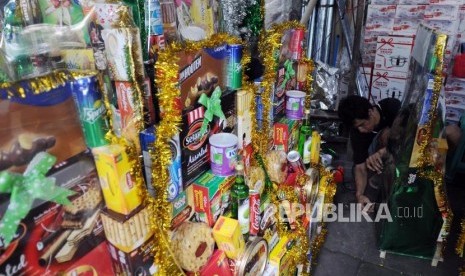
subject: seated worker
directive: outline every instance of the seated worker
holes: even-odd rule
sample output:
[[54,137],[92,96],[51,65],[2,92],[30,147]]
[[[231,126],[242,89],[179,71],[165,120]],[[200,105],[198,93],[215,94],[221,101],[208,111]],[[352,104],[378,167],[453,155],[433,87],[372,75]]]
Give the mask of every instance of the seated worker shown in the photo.
[[[386,152],[386,148],[389,130],[401,107],[401,102],[393,98],[382,99],[377,105],[372,105],[369,100],[363,97],[355,95],[351,95],[342,100],[338,108],[338,115],[345,125],[350,126],[350,138],[353,154],[354,170],[353,168],[356,191],[356,196],[357,202],[364,205],[377,199],[377,195],[373,196],[366,193],[368,178],[368,169],[379,174],[383,171],[383,163],[382,158]],[[379,187],[372,187],[376,189]]]

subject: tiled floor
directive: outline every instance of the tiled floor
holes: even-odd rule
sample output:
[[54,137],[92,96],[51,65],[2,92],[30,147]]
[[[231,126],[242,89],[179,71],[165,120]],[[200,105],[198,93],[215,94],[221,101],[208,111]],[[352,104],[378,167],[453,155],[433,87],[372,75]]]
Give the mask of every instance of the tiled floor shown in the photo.
[[[431,267],[431,260],[422,259],[392,254],[387,254],[385,260],[379,257],[379,251],[376,246],[377,242],[377,237],[375,233],[375,224],[367,222],[353,222],[349,223],[337,222],[328,223],[328,236],[319,256],[318,263],[312,274],[318,276],[336,276],[341,275],[348,276],[355,275],[360,276],[411,275],[458,275],[459,269],[465,262],[454,253],[455,245],[459,228],[459,220],[463,218],[465,203],[465,182],[459,183],[459,179],[464,177],[456,177],[455,182],[447,186],[448,196],[454,215],[451,234],[449,238],[449,244],[446,248],[444,262],[439,262],[437,267]],[[342,203],[346,206],[355,200],[352,180],[349,176],[352,163],[344,161],[344,153],[337,162],[344,166],[346,173],[345,177],[346,183],[339,186],[335,198],[335,203]],[[344,152],[346,145],[339,145],[335,147],[342,147],[337,152]]]

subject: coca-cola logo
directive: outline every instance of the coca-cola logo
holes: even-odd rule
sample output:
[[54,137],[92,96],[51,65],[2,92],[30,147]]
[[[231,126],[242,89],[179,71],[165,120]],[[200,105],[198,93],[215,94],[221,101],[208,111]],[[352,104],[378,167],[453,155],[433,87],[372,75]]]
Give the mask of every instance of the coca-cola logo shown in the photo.
[[194,151],[200,148],[204,143],[207,138],[210,131],[210,127],[208,126],[206,131],[202,134],[200,130],[202,126],[202,120],[197,120],[199,121],[194,122],[187,135],[184,139],[183,142],[183,146],[184,148],[188,148],[190,151]]
[[253,215],[252,223],[253,229],[259,230],[260,228],[260,202],[259,200],[255,200],[253,203],[252,208],[254,216]]
[[0,236],[0,266],[4,264],[4,262],[8,260],[15,251],[19,244],[21,239],[26,235],[27,229],[25,224],[24,223],[20,223],[13,239],[8,246],[8,247],[5,248],[5,244],[4,240],[2,236]]

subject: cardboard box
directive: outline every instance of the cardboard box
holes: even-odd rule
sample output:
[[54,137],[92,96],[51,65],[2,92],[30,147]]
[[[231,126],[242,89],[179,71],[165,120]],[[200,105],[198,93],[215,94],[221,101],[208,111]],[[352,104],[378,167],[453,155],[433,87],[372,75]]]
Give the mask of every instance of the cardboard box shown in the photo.
[[300,121],[292,120],[285,118],[283,118],[274,124],[274,150],[284,150],[286,153],[297,148],[298,140],[300,125],[301,125]]
[[194,209],[198,218],[198,221],[204,222],[212,226],[214,225],[219,216],[223,214],[228,209],[230,202],[230,190],[235,180],[235,176],[227,177],[221,177],[213,175],[211,171],[208,171],[195,180],[193,184],[194,202]]
[[431,20],[451,20],[449,21],[457,20],[459,15],[459,6],[455,4],[453,5],[428,5],[425,10],[424,13],[424,19]]
[[218,86],[225,92],[226,76],[226,62],[228,55],[227,44],[214,48],[206,48],[194,53],[181,53],[179,61],[179,81],[181,93],[180,100],[181,109],[184,110],[194,108],[201,94],[205,94],[210,97],[215,88]]
[[371,91],[372,72],[372,67],[368,66],[363,66],[359,67],[359,73],[365,81],[362,86],[362,90],[365,95],[370,95]]
[[424,5],[428,5],[430,0],[399,0],[399,5],[420,5],[420,4]]
[[429,4],[433,5],[437,5],[438,4],[443,5],[447,4],[448,5],[463,5],[465,2],[465,1],[461,0],[429,0]]
[[374,70],[381,70],[399,72],[406,73],[409,71],[410,57],[412,49],[413,43],[413,38],[407,37],[385,36],[379,36],[378,38]]
[[454,93],[450,93],[446,92],[445,95],[445,101],[446,107],[452,107],[456,108],[465,109],[465,93],[458,94]]
[[465,79],[455,78],[452,77],[448,79],[446,84],[445,87],[445,92],[448,93],[464,93],[465,95]]
[[422,21],[421,19],[414,19],[400,18],[396,18],[394,21],[393,30],[392,34],[396,36],[406,36],[411,37],[415,36],[419,25]]
[[141,192],[132,178],[131,173],[132,167],[125,149],[123,146],[117,145],[111,145],[92,149],[94,157],[105,201],[108,208],[114,212],[126,215],[130,213],[142,203]]
[[219,275],[224,276],[233,276],[233,274],[230,267],[228,258],[226,256],[225,252],[221,250],[216,250],[208,262],[202,269],[200,272],[200,275],[203,276]]
[[[182,179],[181,164],[181,153],[179,135],[176,135],[168,141],[172,157],[170,166],[168,168],[170,176],[170,182],[168,188],[168,200],[171,201],[177,197],[179,193],[183,191]],[[154,151],[154,144],[156,140],[155,127],[149,127],[140,133],[140,138],[143,157],[144,167],[144,174],[146,182],[147,187],[150,194],[155,198],[154,189],[152,183],[152,161],[150,151]]]
[[423,19],[423,18],[427,5],[397,5],[395,16],[395,18],[400,19]]
[[123,276],[130,275],[153,275],[157,270],[157,266],[154,262],[154,257],[152,253],[153,249],[156,245],[157,241],[150,237],[147,242],[135,250],[129,253],[124,252],[120,250],[116,247],[110,243],[107,243],[108,249],[110,253],[111,259],[111,263],[113,267],[114,273],[113,275]]
[[113,245],[122,251],[128,253],[138,248],[150,238],[153,236],[153,230],[150,226],[150,216],[148,207],[141,206],[128,215],[122,215],[107,209],[102,210],[101,216],[102,222],[105,232],[106,239]]
[[[93,268],[100,273],[108,275],[112,274],[111,266],[108,265],[109,258],[108,251],[99,246],[104,240],[103,229],[99,215],[101,206],[103,202],[94,163],[90,152],[84,152],[57,165],[49,171],[47,177],[55,177],[57,186],[71,189],[77,193],[69,198],[72,204],[64,206],[53,202],[46,202],[39,199],[35,200],[31,210],[21,222],[16,233],[15,237],[8,247],[4,247],[4,240],[0,239],[1,258],[0,263],[0,273],[7,275],[57,275],[61,273],[74,271],[81,267]],[[9,202],[3,198],[0,205],[0,215],[4,215]]]
[[462,115],[465,111],[465,107],[464,109],[452,107],[446,107],[446,120],[455,122],[459,122]]
[[286,98],[286,92],[290,90],[295,90],[296,88],[297,82],[298,62],[289,60],[289,62],[292,62],[292,66],[295,73],[286,81],[285,74],[286,76],[286,70],[285,63],[287,61],[281,61],[278,67],[276,84],[274,88],[273,109],[273,117],[275,120],[285,116]]
[[432,29],[436,30],[440,32],[451,36],[455,36],[457,33],[459,21],[457,20],[424,20],[423,24],[428,27]]
[[369,4],[368,7],[367,14],[367,18],[378,18],[382,17],[385,18],[391,18],[395,16],[396,12],[396,5],[377,5]]
[[390,17],[392,18],[367,18],[366,24],[365,26],[365,30],[369,32],[374,32],[390,34],[392,33],[392,28],[394,24],[394,17]]
[[287,236],[283,236],[275,247],[271,252],[269,256],[269,261],[268,265],[272,266],[275,271],[277,271],[277,275],[285,275],[289,274],[290,266],[291,262],[291,258],[288,252],[292,247],[293,241]]
[[387,71],[377,70],[375,69],[373,72],[371,92],[372,97],[376,103],[382,99],[391,97],[399,99],[401,101],[403,100],[408,79],[407,78],[407,73],[399,73]]
[[371,3],[371,4],[380,5],[394,5],[398,4],[399,0],[372,0]]
[[219,249],[223,250],[228,258],[235,260],[245,249],[245,244],[243,236],[242,237],[240,226],[238,221],[234,219],[221,216],[217,221],[213,229],[213,236],[217,245]]
[[191,220],[195,216],[194,207],[194,202],[193,187],[194,186],[190,185],[175,198],[171,203],[173,208],[172,209],[171,230],[173,230],[180,226],[183,222]]

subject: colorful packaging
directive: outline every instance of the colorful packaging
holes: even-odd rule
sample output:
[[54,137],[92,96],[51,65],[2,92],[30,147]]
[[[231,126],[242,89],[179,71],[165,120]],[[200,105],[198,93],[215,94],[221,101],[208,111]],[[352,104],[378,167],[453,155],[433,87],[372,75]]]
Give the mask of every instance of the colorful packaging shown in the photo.
[[[39,199],[34,201],[31,211],[21,222],[14,238],[8,247],[4,247],[4,239],[0,239],[1,260],[0,265],[0,273],[7,275],[56,275],[62,273],[82,270],[89,271],[95,270],[107,275],[113,274],[109,261],[108,251],[100,246],[104,240],[103,229],[99,215],[102,202],[102,198],[94,163],[89,152],[85,152],[56,165],[48,172],[48,176],[56,179],[56,186],[69,188],[76,193],[69,198],[71,205],[62,205],[52,202],[46,202]],[[8,205],[8,201],[1,200],[0,213],[2,217]]]
[[276,85],[274,89],[273,108],[273,118],[279,118],[283,117],[286,113],[286,106],[287,108],[286,99],[286,93],[287,91],[296,89],[297,81],[297,76],[296,72],[298,71],[298,62],[287,59],[289,60],[282,61],[278,69],[277,80]]
[[96,16],[96,20],[98,24],[102,26],[105,29],[109,29],[113,28],[113,25],[118,22],[119,18],[117,14],[117,10],[123,5],[121,4],[107,3],[94,3],[94,8]]
[[236,135],[228,133],[217,133],[219,134],[214,134],[209,138],[210,150],[210,161],[211,169],[213,174],[218,176],[225,177],[233,175],[235,172],[234,168],[237,161],[237,142],[238,140]]
[[385,36],[379,36],[377,42],[377,46],[374,70],[381,70],[397,72],[402,72],[406,73],[409,71],[410,57],[413,45],[413,38],[407,37]]
[[218,27],[216,16],[218,7],[209,0],[183,0],[181,1],[176,1],[177,8],[176,6],[177,17],[179,21],[179,29],[181,30],[185,27],[191,26],[193,25],[201,27],[207,34],[208,37],[215,33]]
[[274,145],[273,150],[282,150],[286,152],[286,153],[292,150],[296,149],[298,140],[299,130],[301,124],[300,121],[287,119],[288,118],[282,118],[274,124]]
[[214,175],[213,175],[211,171],[205,173],[194,181],[193,185],[194,201],[194,208],[198,221],[204,222],[212,226],[214,225],[219,216],[225,213],[229,206],[230,200],[230,189],[234,182],[236,177],[221,177]]
[[194,202],[193,185],[190,185],[175,198],[171,203],[173,207],[172,211],[171,230],[173,230],[180,226],[183,222],[191,220],[195,216],[194,207]]
[[365,31],[370,32],[375,32],[380,33],[391,34],[393,25],[394,25],[394,17],[389,17],[391,18],[368,18],[366,22]]
[[399,72],[386,71],[376,70],[376,68],[373,72],[371,94],[376,103],[381,100],[385,98],[396,98],[402,101],[404,97],[405,91],[407,84],[407,73]]
[[137,116],[136,111],[136,105],[140,103],[136,103],[134,98],[136,92],[135,83],[129,82],[125,82],[115,81],[115,87],[117,99],[119,115],[121,120],[121,135],[126,138],[135,143],[139,148],[139,139],[136,127],[135,125]]
[[153,231],[150,225],[150,216],[148,208],[141,206],[128,215],[122,215],[107,209],[103,210],[101,214],[101,218],[106,238],[110,243],[125,253],[129,253],[139,247],[153,236]]
[[200,272],[200,275],[203,276],[217,275],[226,276],[233,276],[233,274],[230,265],[229,267],[229,262],[224,251],[220,250],[216,250],[207,264]]
[[226,64],[228,56],[228,47],[226,44],[215,48],[207,48],[195,53],[184,53],[180,56],[179,65],[179,79],[181,94],[180,101],[182,106],[182,110],[187,110],[193,107],[195,108],[198,101],[201,95],[205,94],[210,97],[215,88],[219,86],[224,89],[226,80]]
[[134,81],[135,76],[131,76],[130,72],[136,69],[133,67],[143,68],[143,64],[142,55],[131,56],[136,60],[128,62],[129,57],[132,55],[129,51],[129,44],[132,48],[139,53],[142,53],[139,33],[138,29],[124,28],[118,29],[106,29],[102,30],[102,36],[105,44],[106,54],[109,70],[110,68],[110,75],[113,80],[124,82]]
[[283,236],[278,243],[271,252],[269,256],[269,261],[268,265],[273,267],[274,270],[277,271],[277,275],[285,275],[289,274],[290,270],[291,259],[289,254],[286,253],[292,248],[294,241],[287,236]]
[[111,145],[103,147],[95,148],[92,151],[94,156],[102,190],[106,204],[108,209],[121,214],[128,215],[142,203],[140,192],[141,192],[132,178],[131,173],[132,166],[131,165],[124,147],[119,145]]
[[67,69],[70,70],[96,70],[95,64],[94,53],[92,49],[61,49],[61,55]]
[[241,233],[239,222],[237,220],[221,216],[217,221],[213,229],[213,236],[217,245],[219,249],[224,251],[227,257],[234,260],[243,252],[245,248],[245,244],[244,239]]
[[157,266],[154,262],[154,257],[152,254],[154,248],[155,248],[157,242],[154,238],[149,238],[146,243],[141,246],[133,251],[129,253],[122,251],[110,243],[107,243],[108,249],[110,253],[111,259],[111,263],[113,267],[114,273],[113,275],[153,275],[157,270]]
[[[169,140],[169,144],[172,158],[171,163],[168,169],[170,176],[170,182],[168,188],[168,200],[170,201],[174,200],[183,189],[182,183],[181,162],[181,153],[180,146],[179,135],[175,135],[172,139]],[[152,163],[150,151],[154,151],[154,144],[156,140],[155,130],[154,127],[151,127],[146,129],[140,133],[140,138],[143,157],[144,167],[144,172],[146,183],[149,193],[153,196],[155,196],[154,191],[152,184]]]

